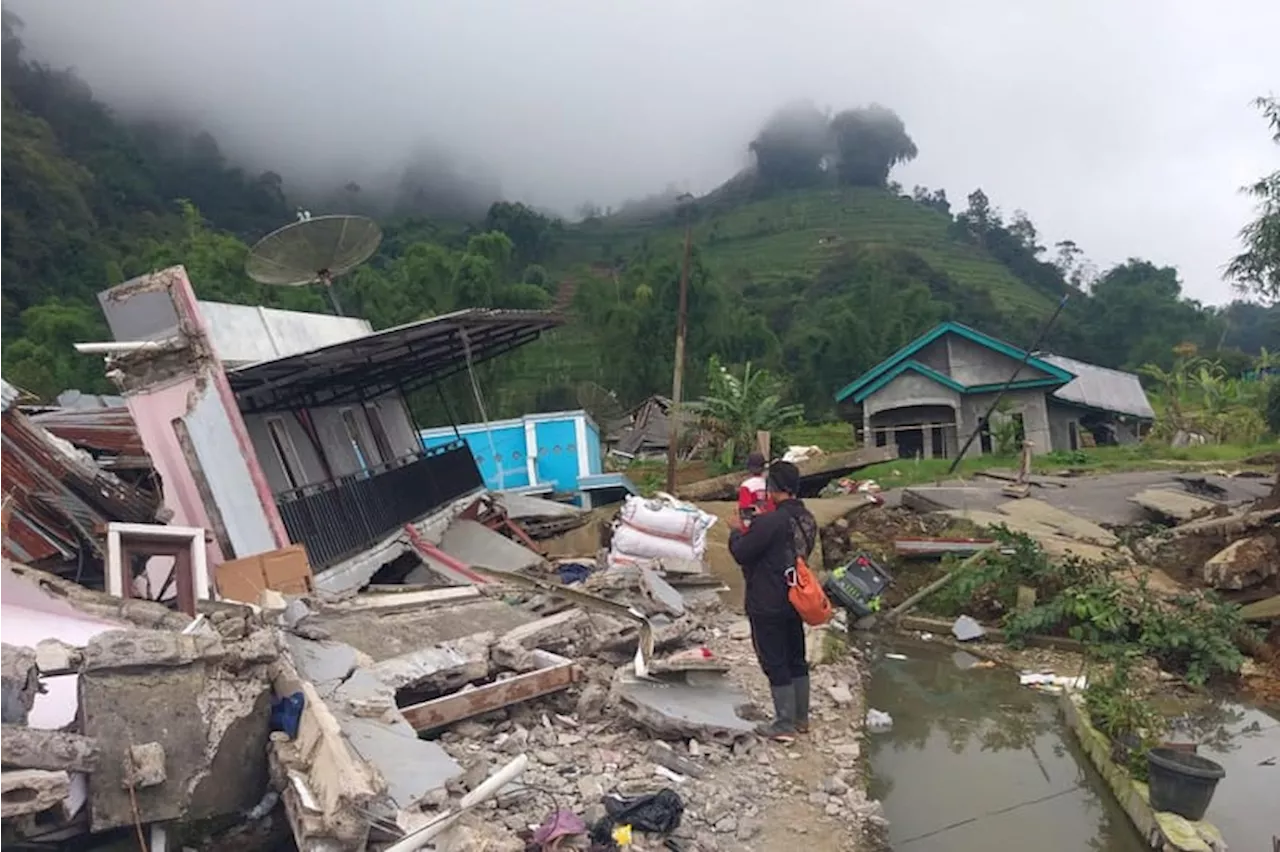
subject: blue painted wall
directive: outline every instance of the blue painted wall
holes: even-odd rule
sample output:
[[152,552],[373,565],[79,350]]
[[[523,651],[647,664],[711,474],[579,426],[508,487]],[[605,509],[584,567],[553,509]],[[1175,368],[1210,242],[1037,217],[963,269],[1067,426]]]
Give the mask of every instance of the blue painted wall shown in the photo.
[[[457,428],[471,450],[487,487],[492,490],[520,488],[534,484],[551,486],[558,492],[578,491],[578,477],[602,474],[602,453],[598,427],[581,411],[530,415],[517,419],[490,423],[494,446],[492,451],[484,424],[467,424]],[[446,444],[456,439],[452,427],[422,430],[421,437],[426,449]],[[533,425],[536,483],[530,483],[527,466],[526,424]],[[583,422],[587,439],[585,457],[587,470],[582,470],[577,424]],[[494,458],[495,451],[506,478],[500,479]]]
[[[495,427],[492,431],[492,449],[489,438],[482,425],[477,427],[473,424],[458,428],[476,460],[478,467],[487,487],[493,490],[525,487],[530,484],[526,465],[524,428],[522,424]],[[453,429],[445,430],[423,430],[422,437],[424,446],[428,449],[455,441]],[[500,465],[503,476],[499,476]]]

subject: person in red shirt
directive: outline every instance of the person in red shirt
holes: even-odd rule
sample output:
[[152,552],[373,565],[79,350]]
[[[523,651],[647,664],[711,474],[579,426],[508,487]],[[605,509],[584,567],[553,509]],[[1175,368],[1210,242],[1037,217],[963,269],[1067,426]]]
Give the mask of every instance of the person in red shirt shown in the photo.
[[743,528],[748,527],[756,515],[771,511],[776,508],[769,494],[765,477],[766,459],[760,452],[753,452],[748,457],[746,464],[749,477],[742,482],[738,491],[738,506],[739,516]]

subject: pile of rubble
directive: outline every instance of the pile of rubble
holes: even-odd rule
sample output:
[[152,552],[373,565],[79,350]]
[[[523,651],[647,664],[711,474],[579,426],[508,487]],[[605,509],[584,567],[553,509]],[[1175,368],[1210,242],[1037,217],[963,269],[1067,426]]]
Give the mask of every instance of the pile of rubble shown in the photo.
[[[814,672],[815,741],[783,749],[753,735],[767,705],[767,687],[755,664],[746,623],[722,606],[718,583],[694,563],[670,560],[609,568],[604,558],[585,578],[566,586],[554,570],[488,571],[479,585],[386,587],[347,596],[263,594],[258,606],[200,600],[195,619],[148,601],[118,599],[12,563],[5,576],[86,625],[83,646],[41,641],[28,648],[5,646],[5,838],[63,836],[120,829],[164,831],[193,848],[265,849],[288,831],[302,850],[539,849],[533,838],[567,834],[558,848],[587,848],[594,827],[599,848],[614,848],[611,828],[622,828],[619,797],[648,796],[665,808],[667,823],[645,839],[653,819],[631,818],[635,847],[694,850],[769,849],[798,832],[832,837],[819,848],[857,850],[884,825],[877,803],[867,800],[861,762],[862,672],[857,651],[840,652]],[[31,710],[65,689],[69,678],[75,693],[59,695],[64,717],[29,718]],[[812,658],[832,657],[839,630],[814,631]]]

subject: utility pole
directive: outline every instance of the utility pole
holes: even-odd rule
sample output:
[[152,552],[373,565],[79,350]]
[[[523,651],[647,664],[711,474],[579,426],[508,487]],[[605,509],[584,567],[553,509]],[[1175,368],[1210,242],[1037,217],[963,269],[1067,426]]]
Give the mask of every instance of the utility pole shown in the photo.
[[[692,235],[692,218],[690,210],[686,210],[686,226],[683,258],[680,279],[671,408],[668,417],[669,426],[666,480],[666,491],[673,496],[676,492],[676,476],[680,431],[680,408],[682,403],[685,347],[687,326],[687,309],[688,281]],[[681,202],[691,199],[692,195],[684,194],[676,201]]]

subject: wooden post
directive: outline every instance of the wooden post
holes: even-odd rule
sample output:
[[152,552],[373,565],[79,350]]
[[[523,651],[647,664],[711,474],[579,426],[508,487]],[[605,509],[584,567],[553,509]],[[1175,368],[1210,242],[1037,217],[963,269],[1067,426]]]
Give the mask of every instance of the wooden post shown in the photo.
[[767,431],[756,431],[756,450],[768,461],[771,457],[771,434]]
[[684,252],[680,279],[674,366],[673,375],[672,405],[668,419],[669,427],[666,480],[666,492],[673,495],[676,490],[676,472],[680,431],[680,409],[682,402],[687,309],[688,278],[691,248],[692,224],[690,220],[686,225]]

